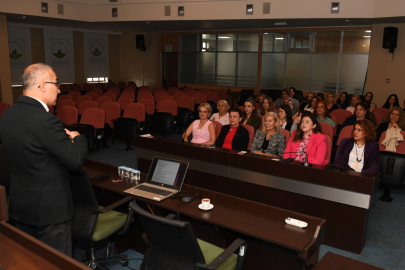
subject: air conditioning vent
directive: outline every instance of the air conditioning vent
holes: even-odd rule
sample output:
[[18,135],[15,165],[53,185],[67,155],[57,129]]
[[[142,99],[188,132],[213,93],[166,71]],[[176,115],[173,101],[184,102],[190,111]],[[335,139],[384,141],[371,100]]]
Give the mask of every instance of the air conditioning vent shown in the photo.
[[117,0],[109,0],[109,2],[117,3],[119,1]]
[[63,15],[64,13],[64,8],[63,4],[57,4],[58,14],[59,14]]

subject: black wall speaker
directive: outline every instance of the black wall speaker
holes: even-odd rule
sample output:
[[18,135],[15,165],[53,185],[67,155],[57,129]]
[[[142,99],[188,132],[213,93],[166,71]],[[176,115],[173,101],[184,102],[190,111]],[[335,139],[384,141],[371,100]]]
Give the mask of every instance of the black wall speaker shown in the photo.
[[384,29],[383,44],[383,48],[388,49],[395,49],[397,45],[397,41],[398,29],[397,27],[385,27]]
[[146,48],[144,39],[144,35],[136,35],[136,45],[137,49],[140,49],[142,51],[146,51]]

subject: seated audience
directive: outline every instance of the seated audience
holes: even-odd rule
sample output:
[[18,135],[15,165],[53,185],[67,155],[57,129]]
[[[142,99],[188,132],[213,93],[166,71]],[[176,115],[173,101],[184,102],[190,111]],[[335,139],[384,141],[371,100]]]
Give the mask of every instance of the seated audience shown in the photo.
[[266,98],[268,97],[264,94],[260,94],[259,97],[259,104],[261,104],[265,98]]
[[376,135],[376,142],[379,142],[381,136],[383,132],[392,127],[397,128],[401,130],[405,130],[405,112],[399,107],[393,106],[390,110],[385,119],[381,122],[377,128]]
[[368,104],[363,102],[362,102],[355,104],[355,113],[353,116],[349,117],[344,121],[342,125],[342,129],[347,126],[354,125],[355,125],[357,121],[365,119],[371,120],[370,121],[376,126],[375,117],[374,120],[369,111],[369,109]]
[[327,96],[327,108],[330,114],[333,110],[339,109],[339,107],[336,103],[335,105],[335,98],[334,93],[329,93]]
[[295,98],[294,99],[295,92],[296,94],[296,89],[294,87],[290,87],[289,91],[290,97],[289,97],[292,102],[293,106],[292,109],[293,115],[299,110],[299,106],[300,102]]
[[300,104],[299,109],[301,111],[303,111],[306,107],[311,101],[314,96],[313,93],[308,93],[307,97],[307,101],[304,101]]
[[289,92],[287,88],[286,88],[282,90],[282,97],[275,100],[274,103],[276,106],[278,110],[279,108],[279,107],[284,104],[285,104],[285,99],[289,97]]
[[290,132],[291,133],[298,128],[296,122],[295,124],[292,118],[292,112],[290,106],[286,104],[283,104],[279,109],[279,113],[278,113],[280,121],[280,124],[281,128],[286,130]]
[[275,112],[270,112],[265,114],[263,118],[263,124],[262,129],[256,131],[256,132],[251,145],[250,152],[257,154],[283,158],[282,157],[286,144],[285,137],[281,132],[281,128],[279,122],[279,118]]
[[289,96],[292,98],[294,98],[295,92],[296,94],[296,89],[294,87],[290,87],[289,92]]
[[230,125],[226,125],[222,127],[221,131],[216,141],[215,140],[215,145],[223,148],[236,150],[241,151],[246,151],[249,143],[249,133],[247,129],[243,127],[240,123],[242,120],[242,111],[238,108],[230,110],[229,115],[230,113]]
[[346,138],[341,141],[337,150],[335,161],[335,166],[350,170],[353,170],[359,172],[372,173],[374,174],[378,172],[380,165],[380,155],[378,143],[374,142],[376,135],[375,127],[372,122],[366,119],[364,119],[357,122],[352,131],[352,138]]
[[326,136],[321,133],[320,127],[317,123],[317,118],[311,113],[306,111],[302,113],[301,126],[293,133],[287,145],[283,155],[283,159],[292,158],[296,161],[301,162],[305,162],[308,154],[308,163],[316,165],[324,165],[328,164],[328,160],[326,160],[327,152],[327,140]]
[[333,128],[335,128],[335,124],[333,120],[332,120],[329,112],[327,108],[327,102],[323,100],[318,100],[320,101],[317,101],[315,109],[313,113],[316,117],[317,115],[317,121],[320,122],[324,122],[329,124],[332,125]]
[[364,101],[368,103],[369,104],[371,104],[373,99],[373,93],[371,92],[367,92],[365,96]]
[[289,97],[285,99],[285,104],[289,105],[293,113],[294,106],[291,98]]
[[210,120],[213,120],[219,122],[223,125],[228,125],[229,123],[229,115],[228,111],[230,107],[228,104],[229,103],[225,100],[219,100],[217,104],[218,113],[214,113],[211,117]]
[[360,96],[358,95],[353,95],[352,94],[351,101],[350,105],[345,109],[351,112],[353,115],[355,111],[355,105],[360,102]]
[[318,93],[316,97],[319,99],[317,100],[325,100],[324,94],[322,93]]
[[246,124],[252,126],[255,130],[259,128],[260,127],[261,119],[258,115],[254,100],[251,98],[250,98],[246,100],[244,104],[244,111],[242,114],[242,124]]
[[337,101],[336,100],[336,104],[340,106],[340,110],[341,109],[345,110],[350,104],[350,102],[348,100],[348,96],[347,92],[342,92],[339,97]]
[[308,111],[312,113],[313,113],[313,111],[316,105],[316,102],[319,100],[315,97],[314,96],[304,109],[304,111]]
[[299,128],[301,121],[303,111],[299,111],[298,113],[293,116],[294,123],[296,123],[297,127],[298,128]]
[[399,105],[398,98],[396,94],[391,94],[387,99],[385,103],[382,107],[383,108],[391,109],[393,107],[400,107]]
[[210,115],[212,111],[211,106],[207,103],[201,103],[198,108],[199,114],[200,119],[193,121],[187,129],[183,136],[184,141],[188,142],[188,138],[192,133],[193,137],[191,141],[193,143],[207,145],[213,145],[215,141],[216,136],[215,131],[215,125],[209,119],[208,121]]
[[261,103],[261,106],[259,110],[258,109],[258,114],[263,116],[267,113],[269,112],[273,112],[274,111],[274,107],[272,99],[270,97],[265,97]]

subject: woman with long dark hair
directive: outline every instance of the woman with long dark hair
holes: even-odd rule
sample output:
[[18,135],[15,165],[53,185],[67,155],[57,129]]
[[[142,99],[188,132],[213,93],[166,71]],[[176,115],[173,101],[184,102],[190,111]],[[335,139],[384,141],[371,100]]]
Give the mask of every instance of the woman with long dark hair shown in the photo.
[[278,116],[279,114],[280,124],[281,128],[287,130],[291,133],[297,128],[297,124],[295,123],[294,122],[292,118],[292,111],[289,105],[285,104],[284,104],[280,106]]
[[241,123],[244,124],[252,126],[256,131],[260,126],[261,120],[261,119],[258,115],[255,102],[252,98],[249,98],[245,101],[244,106],[244,110],[242,114],[242,119]]
[[342,129],[347,126],[354,125],[355,125],[357,121],[366,119],[370,120],[376,127],[376,122],[374,116],[373,118],[369,110],[368,104],[364,102],[360,102],[355,105],[355,112],[353,116],[349,117],[344,121],[342,125]]
[[391,94],[387,99],[385,103],[382,107],[383,108],[391,109],[393,107],[400,107],[399,105],[398,98],[396,94]]
[[336,104],[340,106],[340,108],[345,110],[350,104],[350,102],[348,100],[348,93],[346,92],[342,92],[339,97],[337,101],[336,100]]

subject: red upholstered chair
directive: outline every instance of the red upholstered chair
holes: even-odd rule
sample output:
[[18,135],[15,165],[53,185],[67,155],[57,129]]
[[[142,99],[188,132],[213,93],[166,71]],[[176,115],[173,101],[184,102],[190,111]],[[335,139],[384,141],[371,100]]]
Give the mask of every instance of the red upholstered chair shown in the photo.
[[198,92],[193,89],[192,89],[186,92],[184,90],[184,92],[188,94],[186,95],[193,97],[195,93],[196,94],[197,93],[202,94]]
[[117,87],[117,85],[113,82],[108,82],[107,85],[107,89],[110,89],[112,87]]
[[184,91],[183,92],[187,94],[188,94],[189,91],[195,91],[195,89],[191,88],[186,88],[182,90]]
[[241,125],[244,127],[248,130],[249,134],[249,142],[247,150],[248,152],[250,149],[251,144],[254,137],[254,132],[255,132],[253,127],[249,125],[243,124]]
[[92,84],[87,83],[83,83],[82,87],[83,91],[88,91],[88,92],[94,89],[94,85]]
[[260,103],[255,103],[255,105],[256,109],[260,109]]
[[326,136],[327,142],[327,152],[326,161],[327,159],[330,164],[331,155],[332,151],[332,139],[328,136]]
[[67,106],[71,106],[75,107],[75,101],[66,99],[64,100],[58,101],[57,103],[55,112],[59,112],[57,111],[62,107]]
[[221,131],[222,125],[221,123],[214,120],[209,120],[214,123],[215,126],[216,138],[217,139]]
[[155,99],[150,93],[142,92],[144,93],[140,92],[142,93],[138,93],[137,100],[144,99],[150,99],[154,101],[155,103]]
[[[178,101],[179,98],[183,96],[187,96],[187,94],[182,92],[178,92],[174,93],[173,97],[175,101]],[[194,102],[194,99],[193,100]]]
[[177,125],[179,128],[179,134],[180,134],[184,133],[182,132],[184,127],[187,128],[191,122],[193,122],[195,118],[194,107],[194,98],[188,96],[184,93],[181,93],[185,95],[184,96],[180,96],[177,101],[178,110]]
[[341,109],[337,109],[332,111],[331,115],[334,115],[336,117],[338,126],[339,125],[342,125],[345,120],[349,117],[353,115],[350,111],[345,110]]
[[138,88],[138,92],[141,91],[139,92],[146,91],[150,93],[152,93],[150,87],[148,86],[141,86]]
[[65,106],[61,108],[58,111],[56,116],[61,120],[61,122],[67,125],[73,125],[73,124],[78,122],[78,109],[75,107],[69,106]]
[[117,97],[118,97],[121,91],[120,92],[120,88],[116,87],[111,87],[105,92],[108,93],[110,92],[115,94],[116,96]]
[[127,85],[125,82],[121,81],[119,82],[118,83],[118,87],[122,90],[124,90]]
[[[396,152],[399,153],[405,154],[405,142],[401,141],[399,143],[398,141],[398,146],[396,148]],[[384,131],[381,136],[379,142],[379,150],[382,151],[388,151],[384,149],[386,148],[386,147],[380,143],[385,139],[386,133],[386,131]],[[402,136],[405,138],[405,131],[401,131]]]
[[202,94],[197,92],[192,95],[192,96],[194,99],[195,104],[197,104],[206,103],[207,101],[207,96],[204,94]]
[[326,135],[332,139],[333,139],[333,128],[331,124],[323,122],[318,122],[318,124],[320,124],[322,132],[322,134]]
[[179,90],[178,87],[169,87],[167,90],[167,91],[171,96],[172,94],[173,91],[183,92]]
[[340,133],[337,141],[337,145],[339,145],[342,139],[345,138],[351,138],[351,133],[353,129],[353,125],[349,125],[351,126],[347,126],[342,129]]
[[79,124],[75,125],[84,125],[88,128],[88,132],[86,136],[89,146],[89,150],[99,149],[101,145],[104,128],[105,120],[105,114],[104,110],[97,108],[87,108],[83,113]]
[[73,100],[73,96],[71,95],[61,95],[57,98],[57,102],[61,101],[62,100]]
[[378,127],[378,126],[382,121],[382,117],[379,113],[375,112],[372,113],[374,113],[377,127]]
[[107,92],[101,96],[107,96],[111,98],[113,102],[115,102],[117,97],[117,95],[115,93],[111,92]]
[[205,94],[207,94],[205,93],[212,91],[209,89],[199,89],[199,92]]
[[91,92],[93,92],[97,93],[100,98],[103,94],[103,90],[101,89],[95,88],[97,89],[92,89]]
[[157,111],[160,112],[166,112],[170,113],[174,116],[177,116],[177,102],[173,100],[163,100],[163,102],[162,100],[158,109],[157,107]]
[[81,92],[77,91],[71,91],[66,95],[71,95],[73,98],[73,100],[76,100],[78,96],[81,96]]
[[[50,106],[52,107],[49,107],[49,113],[54,114],[54,106]],[[1,113],[0,115],[1,117]]]
[[149,99],[141,99],[136,102],[142,104],[146,107],[145,108],[146,112],[150,115],[153,115],[155,111],[155,102],[153,100]]
[[140,122],[144,122],[145,120],[145,116],[146,108],[144,104],[140,103],[131,103],[130,105],[129,103],[124,111],[124,113],[123,117],[132,118],[137,119],[139,123]]
[[152,124],[152,128],[154,132],[157,132],[162,134],[162,136],[165,136],[165,134],[173,132],[174,128],[173,130],[174,125],[176,125],[177,121],[177,102],[173,100],[163,100],[160,104],[157,112],[154,114]]
[[287,144],[288,143],[291,136],[290,132],[288,130],[282,129],[281,128],[281,132],[286,138],[286,146]]
[[135,88],[132,86],[127,86],[122,90],[127,91],[129,91],[134,94],[136,93],[136,88]]
[[376,107],[377,109],[377,105],[375,103],[371,103],[370,106],[370,111],[373,111]]
[[160,97],[163,96],[167,96],[165,95],[169,96],[169,94],[165,91],[163,92],[159,92],[155,94],[154,93],[155,102],[157,102]]
[[70,88],[70,91],[82,91],[82,89],[81,85],[77,83],[72,83],[74,84],[71,84],[69,88]]
[[84,95],[86,96],[90,96],[92,99],[92,101],[96,101],[99,96],[98,93],[94,92],[88,92]]
[[336,135],[337,129],[337,125],[338,125],[336,116],[331,114],[331,118],[334,122],[335,124],[335,128],[333,128],[333,135]]
[[78,108],[80,104],[84,101],[92,101],[92,97],[91,97],[87,95],[80,95],[82,96],[78,96],[75,102],[76,102],[76,107]]
[[130,104],[134,102],[132,98],[126,97],[124,96],[123,98],[122,96],[116,101],[121,105],[121,108],[124,112],[128,104]]
[[135,95],[131,93],[127,92],[126,93],[122,93],[120,96],[120,98],[128,98],[132,100],[133,103],[135,100]]
[[156,109],[159,109],[159,104],[164,100],[173,100],[173,97],[169,95],[162,95],[164,96],[160,96],[157,101],[156,105]]
[[112,98],[108,96],[102,96],[98,98],[97,98],[96,102],[97,102],[99,108],[101,108],[104,103],[107,102],[112,102]]
[[112,138],[112,140],[114,145],[114,138],[113,133],[114,127],[114,123],[113,121],[117,119],[121,116],[121,107],[119,103],[115,102],[107,102],[102,105],[101,109],[105,111],[105,121],[103,139],[103,144],[102,148],[107,148],[106,138]]
[[373,111],[373,113],[379,113],[381,115],[382,119],[385,119],[386,115],[389,113],[389,109],[383,108],[375,108]]
[[135,88],[136,90],[137,86],[136,83],[133,81],[129,81],[128,84],[128,86],[131,86]]
[[261,122],[259,128],[260,129],[262,129],[263,125],[263,115],[259,115],[260,119],[261,117]]
[[242,112],[243,114],[244,111],[244,106],[240,106],[238,107]]
[[84,101],[79,105],[78,110],[79,115],[82,115],[85,110],[89,108],[98,108],[98,105],[96,101]]
[[0,118],[2,114],[9,106],[9,104],[4,102],[0,102]]
[[145,106],[140,103],[131,103],[126,106],[123,117],[119,117],[114,123],[115,126],[114,131],[114,137],[117,138],[125,139],[127,143],[127,148],[124,150],[128,151],[132,150],[131,148],[131,144],[134,135],[138,133],[138,131],[144,131],[146,121],[145,120]]
[[135,98],[135,94],[136,92],[132,89],[128,90],[130,89],[127,89],[123,91],[122,90],[121,95],[126,94],[130,94],[134,96]]
[[67,85],[63,84],[61,84],[59,90],[60,88],[60,93],[65,93],[69,92],[69,89]]
[[104,83],[96,83],[95,86],[95,88],[102,89],[102,90],[106,90],[107,89],[107,85]]
[[154,95],[159,92],[165,92],[167,91],[163,88],[165,87],[160,86],[156,86],[154,87],[153,87],[152,91],[153,95]]
[[227,100],[228,98],[228,94],[226,90],[224,89],[216,89],[218,90],[214,90],[218,93],[218,99],[221,100]]
[[190,109],[188,110],[193,111],[194,109],[194,98],[187,96],[182,96],[177,99],[178,107],[185,108]]
[[219,101],[218,93],[210,91],[208,91],[205,93],[207,100],[208,101],[212,101],[216,103]]

